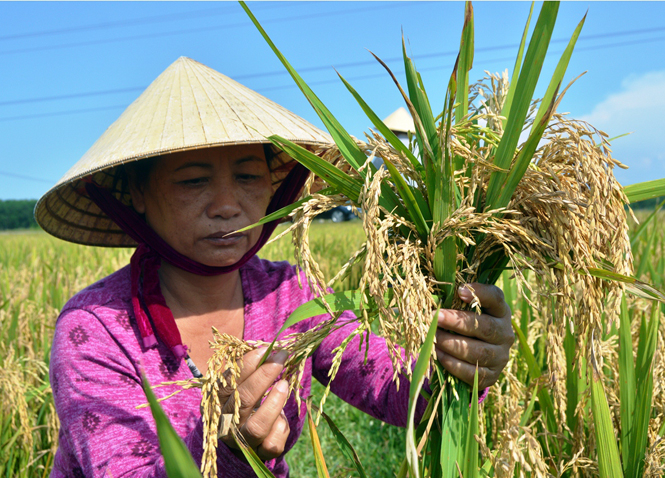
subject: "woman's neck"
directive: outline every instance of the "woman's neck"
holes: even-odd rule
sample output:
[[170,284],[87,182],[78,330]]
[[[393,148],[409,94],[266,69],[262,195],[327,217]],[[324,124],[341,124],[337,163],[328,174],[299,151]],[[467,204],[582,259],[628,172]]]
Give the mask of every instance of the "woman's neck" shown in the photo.
[[198,316],[235,311],[243,306],[243,297],[241,280],[239,270],[224,274],[213,276],[200,276],[183,270],[163,260],[159,272],[161,289],[167,304],[172,311],[176,319],[185,317]]

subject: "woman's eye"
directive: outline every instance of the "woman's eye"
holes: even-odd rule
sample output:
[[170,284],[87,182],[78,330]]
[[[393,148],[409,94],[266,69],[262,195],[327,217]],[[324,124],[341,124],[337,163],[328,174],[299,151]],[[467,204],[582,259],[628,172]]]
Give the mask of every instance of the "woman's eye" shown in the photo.
[[236,176],[239,181],[244,182],[252,182],[257,180],[261,178],[263,176],[258,175],[248,174],[239,174]]
[[199,178],[195,178],[179,181],[179,184],[187,186],[196,186],[204,184],[208,182],[208,178],[206,177],[197,177]]

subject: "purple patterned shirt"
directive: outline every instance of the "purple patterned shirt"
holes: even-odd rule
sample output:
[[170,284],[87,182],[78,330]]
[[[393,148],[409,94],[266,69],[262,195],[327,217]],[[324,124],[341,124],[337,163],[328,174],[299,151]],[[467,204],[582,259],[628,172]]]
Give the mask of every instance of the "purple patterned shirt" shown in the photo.
[[[161,340],[156,348],[144,349],[134,318],[130,290],[130,270],[129,265],[78,293],[66,304],[57,320],[51,358],[50,375],[56,409],[61,423],[58,448],[51,477],[166,477],[155,427],[149,408],[135,409],[147,402],[141,386],[141,368],[151,384],[192,378],[192,373],[184,360],[177,360]],[[407,421],[408,388],[403,381],[398,393],[392,380],[393,370],[384,340],[372,335],[366,364],[364,347],[360,352],[357,336],[346,350],[340,369],[331,391],[350,404],[379,419],[402,427]],[[303,277],[303,290],[298,285],[295,268],[286,262],[271,262],[255,257],[240,269],[244,298],[244,339],[271,341],[293,310],[314,297]],[[198,464],[202,455],[202,425],[200,410],[201,392],[197,387],[180,393],[161,403],[164,410]],[[327,385],[333,350],[348,334],[352,324],[331,334],[307,361],[303,381],[302,397],[309,396],[312,376]],[[220,441],[218,449],[218,477],[238,477],[255,476],[250,467]],[[284,409],[291,428],[284,452],[292,448],[303,428],[305,413],[298,414],[295,398],[291,396]],[[290,471],[283,455],[265,463],[276,477],[287,477]],[[295,326],[286,333],[309,329],[323,317],[314,317]],[[164,396],[178,389],[173,386],[155,389],[157,396]]]

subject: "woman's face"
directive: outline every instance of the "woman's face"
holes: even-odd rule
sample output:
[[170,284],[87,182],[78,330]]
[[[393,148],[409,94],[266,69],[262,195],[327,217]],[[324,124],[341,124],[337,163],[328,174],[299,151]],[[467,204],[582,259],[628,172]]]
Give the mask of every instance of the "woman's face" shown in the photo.
[[222,236],[254,223],[264,216],[272,193],[270,171],[261,145],[254,144],[219,148],[209,148],[166,155],[156,160],[144,185],[133,183],[131,190],[133,204],[138,213],[144,214],[147,222],[171,247],[193,260],[209,266],[227,266],[236,263],[258,240],[262,227],[258,227],[227,237]]

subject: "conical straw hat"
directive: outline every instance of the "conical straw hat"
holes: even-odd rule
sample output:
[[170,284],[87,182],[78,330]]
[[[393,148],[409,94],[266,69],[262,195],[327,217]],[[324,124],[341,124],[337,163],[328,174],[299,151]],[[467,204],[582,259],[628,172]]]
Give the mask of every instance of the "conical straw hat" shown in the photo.
[[[269,143],[266,137],[276,134],[313,150],[330,147],[333,143],[330,136],[284,108],[229,78],[189,58],[181,57],[166,69],[122,114],[104,133],[72,168],[38,201],[35,211],[36,220],[45,231],[64,240],[82,244],[106,246],[134,246],[134,242],[86,196],[83,178],[92,177],[95,182],[112,190],[121,201],[129,205],[128,189],[116,166],[132,161],[171,153],[208,147],[253,143]],[[288,173],[293,159],[280,152],[271,162],[273,185],[275,189]]]

